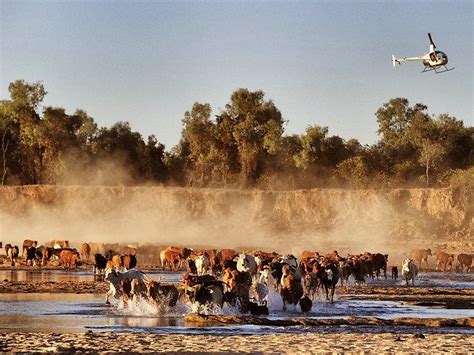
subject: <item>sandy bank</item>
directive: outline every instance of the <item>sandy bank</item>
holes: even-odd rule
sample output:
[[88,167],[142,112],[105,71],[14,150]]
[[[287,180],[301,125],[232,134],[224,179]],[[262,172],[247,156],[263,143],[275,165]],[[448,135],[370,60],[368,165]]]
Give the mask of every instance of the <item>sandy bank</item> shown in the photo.
[[0,333],[0,351],[27,352],[33,351],[64,352],[81,351],[146,352],[201,351],[284,352],[358,351],[375,352],[439,352],[454,351],[460,353],[470,353],[474,340],[474,336],[462,334],[425,334],[420,338],[413,334],[393,334],[389,333],[381,334],[366,333],[344,334],[339,333],[329,334],[308,333],[302,334],[279,334],[240,336],[197,335],[130,333],[100,333],[66,334],[22,333]]
[[81,293],[104,294],[108,291],[109,287],[108,282],[90,281],[63,281],[59,282],[51,281],[2,281],[0,284],[0,293]]

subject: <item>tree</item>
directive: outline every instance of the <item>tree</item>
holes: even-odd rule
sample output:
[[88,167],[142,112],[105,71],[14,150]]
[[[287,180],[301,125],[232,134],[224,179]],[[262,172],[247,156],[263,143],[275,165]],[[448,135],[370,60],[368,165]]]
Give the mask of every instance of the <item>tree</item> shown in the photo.
[[283,133],[283,127],[284,121],[280,112],[271,100],[265,100],[263,91],[258,91],[252,92],[247,89],[238,89],[232,95],[230,100],[220,118],[220,122],[226,122],[231,132],[237,148],[241,174],[244,184],[253,183],[258,177],[262,169],[267,156],[275,154],[278,148],[281,137]]
[[409,128],[417,114],[419,118],[421,115],[428,119],[430,117],[425,114],[428,106],[418,103],[411,107],[409,105],[409,101],[405,98],[394,98],[377,110],[376,114],[377,120],[379,126],[378,133],[382,136],[382,140],[386,143],[393,146],[398,147],[406,144],[410,144],[410,139],[407,133]]
[[1,181],[1,185],[4,185],[8,170],[8,160],[7,154],[11,144],[13,138],[12,135],[12,127],[14,123],[11,111],[11,106],[9,101],[2,101],[0,104],[0,127],[1,143],[2,166]]
[[357,156],[345,160],[338,164],[337,168],[337,172],[340,177],[347,183],[352,187],[361,188],[365,188],[368,183],[368,171],[367,166],[364,160],[361,156]]
[[430,169],[435,167],[441,159],[444,154],[445,154],[445,150],[441,144],[427,140],[421,144],[419,161],[425,168],[425,176],[426,186],[428,187],[430,182],[429,177],[429,173]]
[[323,150],[324,142],[328,133],[328,127],[323,127],[315,125],[313,126],[307,126],[305,133],[300,136],[300,141],[302,149],[298,154],[294,156],[295,161],[297,167],[306,169],[312,164],[316,163],[321,160]]
[[20,179],[23,183],[34,184],[41,182],[42,161],[41,150],[38,144],[37,127],[41,120],[39,115],[37,109],[47,93],[42,83],[38,82],[30,84],[22,80],[18,80],[9,84],[9,89],[11,100],[11,108],[12,118],[17,130],[18,144],[17,150]]

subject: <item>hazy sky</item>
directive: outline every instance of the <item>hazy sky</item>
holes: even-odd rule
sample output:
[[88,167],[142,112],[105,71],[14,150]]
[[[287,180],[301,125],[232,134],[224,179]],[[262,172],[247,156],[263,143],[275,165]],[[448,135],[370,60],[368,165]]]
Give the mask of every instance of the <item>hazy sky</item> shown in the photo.
[[[228,102],[231,94],[237,88],[262,89],[276,104],[288,121],[286,133],[301,133],[310,124],[329,126],[330,132],[345,138],[356,137],[364,144],[377,141],[374,111],[390,98],[404,96],[413,103],[424,102],[433,114],[447,112],[473,125],[473,1],[376,1],[366,2],[346,1],[332,2],[282,1],[278,2],[178,1],[18,1],[0,0],[0,68],[0,98],[8,98],[8,83],[19,78],[31,82],[42,80],[48,92],[44,105],[64,106],[69,114],[79,107],[85,110],[103,127],[124,119],[145,136],[153,133],[169,148],[178,142],[183,114],[195,101],[211,103],[215,113]],[[429,50],[427,32],[431,32],[438,49],[446,52],[455,71],[443,74],[421,73],[422,63],[407,63],[394,69],[390,60],[392,53],[401,56],[421,55]]]

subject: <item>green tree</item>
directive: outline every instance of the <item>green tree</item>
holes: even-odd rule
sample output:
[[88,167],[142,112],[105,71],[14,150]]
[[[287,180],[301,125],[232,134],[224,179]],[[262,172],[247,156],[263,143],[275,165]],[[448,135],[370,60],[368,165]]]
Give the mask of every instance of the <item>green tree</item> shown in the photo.
[[345,160],[338,164],[337,168],[337,172],[340,177],[350,186],[358,188],[363,188],[367,187],[368,183],[368,169],[366,164],[362,156],[357,156]]
[[425,170],[425,178],[426,186],[428,187],[430,183],[430,179],[429,175],[430,169],[434,168],[441,161],[442,157],[445,153],[445,149],[441,144],[427,140],[421,144],[420,151],[419,162],[424,166]]
[[307,169],[310,165],[321,161],[323,154],[324,146],[324,142],[328,133],[328,127],[323,127],[315,125],[307,127],[305,133],[300,136],[300,141],[302,149],[294,158],[297,167]]
[[263,91],[258,91],[252,92],[247,89],[238,89],[232,95],[230,100],[220,118],[220,122],[226,122],[231,132],[237,148],[241,174],[243,179],[244,185],[255,182],[262,170],[266,158],[270,155],[274,155],[277,151],[283,131],[284,121],[280,112],[271,100],[265,100]]

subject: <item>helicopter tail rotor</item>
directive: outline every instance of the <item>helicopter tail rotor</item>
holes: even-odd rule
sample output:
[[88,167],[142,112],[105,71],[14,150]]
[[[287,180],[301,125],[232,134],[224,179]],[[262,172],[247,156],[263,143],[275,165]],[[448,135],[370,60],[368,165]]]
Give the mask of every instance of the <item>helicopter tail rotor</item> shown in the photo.
[[430,52],[434,52],[434,50],[436,47],[432,39],[431,33],[428,33],[428,35],[430,43]]
[[399,66],[401,64],[399,60],[394,56],[396,55],[392,55],[392,64],[394,68],[398,62]]

